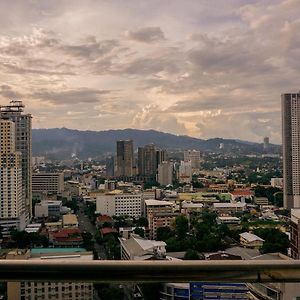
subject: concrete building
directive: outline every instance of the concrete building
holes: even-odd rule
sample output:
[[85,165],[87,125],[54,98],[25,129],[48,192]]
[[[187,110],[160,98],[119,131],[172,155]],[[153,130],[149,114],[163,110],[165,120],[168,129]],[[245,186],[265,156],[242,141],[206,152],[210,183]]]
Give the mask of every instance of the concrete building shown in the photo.
[[97,196],[96,204],[96,208],[97,212],[103,215],[114,216],[126,215],[132,217],[140,217],[143,213],[143,206],[144,208],[143,198],[141,193],[124,193],[121,191],[117,192],[113,190],[112,192],[100,195]]
[[145,260],[149,260],[154,258],[159,259],[166,259],[166,243],[162,241],[149,240],[139,237],[141,236],[132,233],[129,239],[119,238],[120,243],[121,247],[121,260],[138,260],[140,261]]
[[58,217],[61,215],[62,209],[62,201],[56,200],[42,200],[41,202],[36,204],[35,207],[35,218],[52,217]]
[[121,141],[117,141],[117,145],[116,166],[116,174],[114,174],[118,177],[129,177],[133,176],[133,163],[134,159],[133,154],[133,141],[131,140],[119,140]]
[[63,227],[66,228],[74,228],[78,227],[79,223],[78,225],[78,220],[76,215],[74,214],[65,214],[67,215],[63,215]]
[[139,147],[138,150],[138,171],[139,175],[144,176],[155,178],[157,169],[157,165],[156,158],[157,160],[156,153],[156,148],[154,144],[150,144],[143,147]]
[[200,151],[194,150],[187,150],[185,151],[184,152],[184,161],[187,162],[191,161],[191,166],[193,171],[199,170],[200,166],[201,157],[200,155]]
[[145,214],[147,218],[148,222],[149,230],[149,235],[151,239],[155,239],[157,235],[157,229],[160,227],[172,227],[173,223],[175,219],[178,214],[174,214],[173,209],[173,205],[171,202],[160,200],[145,200]]
[[291,257],[294,259],[300,259],[300,209],[292,209],[291,212],[290,232],[290,239],[291,245],[290,243],[291,249]]
[[245,232],[240,234],[240,244],[245,247],[250,248],[256,248],[258,249],[262,247],[264,242],[265,241],[256,235],[248,232]]
[[5,236],[9,235],[11,228],[15,228],[22,231],[26,225],[25,196],[22,185],[22,158],[21,153],[16,151],[15,123],[9,120],[0,119],[0,193],[0,225],[2,228],[2,233]]
[[[61,300],[65,299],[84,300],[93,300],[93,283],[79,282],[74,283],[60,282],[29,282],[8,282],[7,287],[8,300],[39,299],[56,299]],[[72,262],[85,261],[89,261],[93,260],[93,252],[88,252],[82,248],[38,248],[40,249],[24,250],[15,250],[8,253],[6,259],[40,260],[49,260],[57,262],[64,261]]]
[[22,153],[22,158],[21,164],[22,176],[22,184],[24,196],[26,220],[27,224],[32,215],[32,186],[31,182],[32,176],[32,165],[31,161],[32,157],[32,138],[31,127],[32,129],[31,114],[24,114],[24,106],[21,101],[11,101],[8,106],[0,106],[0,119],[9,119],[15,123],[15,150]]
[[41,193],[39,192],[50,194],[61,194],[64,190],[64,176],[63,172],[59,173],[33,173],[32,176],[32,192],[35,193]]
[[173,165],[172,163],[167,161],[163,161],[158,167],[158,171],[157,180],[160,185],[165,185],[163,186],[172,185],[173,181]]
[[111,157],[106,158],[106,176],[107,178],[111,178],[114,177],[115,173],[115,160],[113,156],[109,156]]
[[158,168],[158,165],[162,163],[164,161],[168,161],[168,155],[167,150],[163,149],[157,149],[156,152],[156,161],[157,165],[156,168]]
[[300,208],[300,138],[300,93],[291,93],[287,94],[283,94],[281,97],[282,105],[282,130],[283,152],[283,167],[284,189],[284,207],[289,209],[294,208]]
[[238,212],[243,212],[246,208],[246,203],[236,202],[238,203],[213,203],[213,207],[216,212],[220,215],[230,215],[234,214]]
[[192,180],[192,166],[191,161],[181,161],[179,168],[179,182],[182,183],[190,183]]

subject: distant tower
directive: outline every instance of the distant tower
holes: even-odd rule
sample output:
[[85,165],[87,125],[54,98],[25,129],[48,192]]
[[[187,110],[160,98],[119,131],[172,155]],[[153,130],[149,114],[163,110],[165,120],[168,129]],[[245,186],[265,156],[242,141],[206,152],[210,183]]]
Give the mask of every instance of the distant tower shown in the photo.
[[157,181],[158,181],[160,185],[172,185],[173,181],[173,163],[167,161],[163,161],[160,165],[159,163],[158,170]]
[[168,155],[167,150],[163,149],[157,149],[156,152],[156,159],[157,167],[158,169],[158,165],[162,163],[164,161],[168,161]]
[[138,150],[138,169],[139,175],[142,175],[155,177],[157,169],[157,165],[156,158],[157,160],[156,153],[156,149],[154,144],[150,144],[143,147],[139,147]]
[[185,151],[184,152],[184,161],[186,162],[190,161],[191,162],[191,166],[193,171],[198,170],[199,170],[200,164],[200,151],[194,150],[187,150]]
[[300,208],[300,126],[299,128],[300,120],[300,92],[298,93],[294,93],[284,94],[281,96],[282,112],[282,130],[283,152],[283,167],[284,189],[284,207],[289,209],[294,208]]
[[32,162],[31,164],[32,156],[32,135],[31,131],[32,127],[31,114],[24,114],[24,106],[22,101],[10,101],[10,104],[6,106],[0,106],[0,119],[9,119],[15,123],[15,143],[16,151],[21,152],[22,156],[22,183],[23,191],[25,198],[25,202],[26,222],[28,222],[32,215]]
[[133,141],[131,140],[119,140],[121,141],[117,141],[117,145],[116,166],[116,176],[119,177],[129,177],[133,176]]
[[267,150],[268,149],[270,144],[269,141],[269,137],[264,137],[263,142],[263,146],[264,150]]
[[20,230],[24,230],[26,217],[25,212],[25,204],[22,183],[22,158],[21,153],[16,151],[15,123],[9,120],[2,120],[0,122],[0,192],[0,225],[2,228],[2,233],[7,236],[10,234],[11,227]]
[[114,158],[115,157],[111,156],[107,158],[106,159],[106,176],[109,178],[114,177],[115,173],[114,175],[114,167],[115,161],[114,163]]

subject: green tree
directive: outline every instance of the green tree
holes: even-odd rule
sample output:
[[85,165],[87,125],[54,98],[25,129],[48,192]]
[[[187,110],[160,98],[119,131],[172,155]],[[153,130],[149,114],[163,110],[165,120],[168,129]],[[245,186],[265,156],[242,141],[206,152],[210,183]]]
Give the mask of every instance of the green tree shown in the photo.
[[161,241],[165,241],[169,239],[169,238],[174,236],[174,232],[170,229],[172,228],[165,226],[167,227],[159,227],[157,230],[157,240]]
[[184,256],[184,260],[199,260],[200,258],[200,257],[197,252],[198,251],[196,251],[192,249],[188,249],[185,254]]
[[180,215],[176,217],[175,222],[175,230],[177,238],[177,239],[182,240],[185,238],[189,228],[188,224],[188,220],[186,216],[182,215]]
[[259,228],[253,231],[255,232],[253,233],[260,237],[265,241],[261,250],[262,253],[275,252],[280,252],[286,254],[287,254],[287,249],[289,248],[290,244],[288,236],[284,233],[278,229],[274,228]]
[[145,233],[144,229],[140,227],[136,227],[134,230],[134,233],[138,235],[143,238],[145,237]]
[[144,217],[140,217],[137,221],[137,226],[144,227],[148,227],[148,219]]

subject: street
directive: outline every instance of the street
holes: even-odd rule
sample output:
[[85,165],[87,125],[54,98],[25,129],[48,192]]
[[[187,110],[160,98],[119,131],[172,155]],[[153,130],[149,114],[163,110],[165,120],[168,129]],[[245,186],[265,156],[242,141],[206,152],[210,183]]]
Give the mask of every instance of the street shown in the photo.
[[[87,231],[85,232],[90,232],[93,236],[94,237],[97,231],[96,226],[92,224],[89,218],[84,214],[84,210],[85,206],[83,202],[78,202],[79,209],[77,213],[79,225],[79,227],[82,232]],[[98,244],[94,239],[94,245],[95,249],[98,254],[99,259],[103,260],[107,259],[106,256],[105,250],[103,246]]]

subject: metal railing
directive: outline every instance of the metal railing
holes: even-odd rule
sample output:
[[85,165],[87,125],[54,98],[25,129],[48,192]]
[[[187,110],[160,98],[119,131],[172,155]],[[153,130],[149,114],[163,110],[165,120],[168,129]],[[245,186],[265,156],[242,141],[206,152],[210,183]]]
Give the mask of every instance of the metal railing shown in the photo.
[[285,261],[175,261],[94,261],[82,262],[56,261],[0,260],[0,281],[36,281],[85,282],[113,283],[122,282],[196,282],[200,281],[235,282],[300,282],[300,261],[291,260]]

